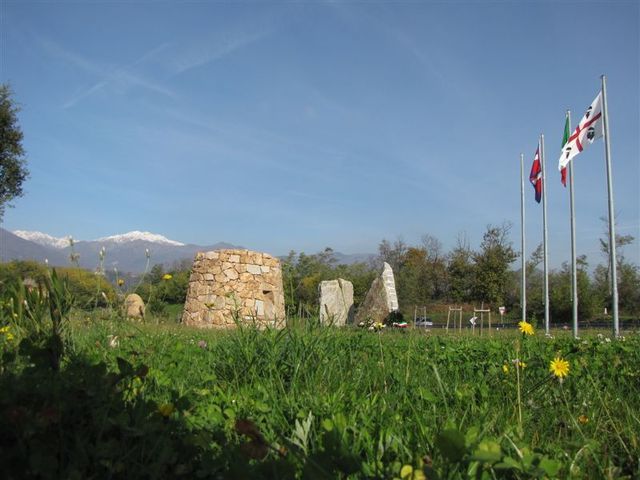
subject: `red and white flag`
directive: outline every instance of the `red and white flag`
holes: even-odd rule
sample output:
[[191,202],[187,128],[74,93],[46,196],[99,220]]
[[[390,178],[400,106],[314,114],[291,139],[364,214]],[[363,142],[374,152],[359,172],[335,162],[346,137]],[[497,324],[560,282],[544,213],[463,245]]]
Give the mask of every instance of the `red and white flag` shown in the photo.
[[585,149],[589,145],[599,138],[603,136],[602,103],[602,92],[600,92],[589,107],[573,133],[569,138],[567,143],[563,147],[559,162],[558,168],[561,172],[573,158]]
[[535,199],[537,203],[540,203],[542,195],[542,172],[539,153],[539,147],[536,151],[534,159],[532,165],[529,179],[535,191]]

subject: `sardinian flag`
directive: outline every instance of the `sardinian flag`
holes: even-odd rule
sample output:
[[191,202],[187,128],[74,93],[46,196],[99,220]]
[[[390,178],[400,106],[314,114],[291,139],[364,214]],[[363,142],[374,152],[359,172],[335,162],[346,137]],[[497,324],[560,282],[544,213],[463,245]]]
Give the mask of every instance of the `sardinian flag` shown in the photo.
[[542,194],[542,187],[543,189],[542,180],[542,172],[539,153],[539,146],[536,151],[531,170],[529,179],[535,191],[535,198],[536,202],[540,203]]
[[560,156],[558,169],[562,171],[572,159],[575,156],[580,153],[595,140],[603,136],[602,105],[602,92],[600,92],[589,107],[573,133],[570,137],[567,143],[563,146],[561,156]]

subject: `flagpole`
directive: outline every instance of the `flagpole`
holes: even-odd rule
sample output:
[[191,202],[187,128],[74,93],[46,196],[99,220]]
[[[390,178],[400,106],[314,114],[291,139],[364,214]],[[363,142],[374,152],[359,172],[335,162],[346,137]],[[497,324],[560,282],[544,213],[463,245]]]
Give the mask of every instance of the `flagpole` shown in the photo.
[[[568,167],[570,198],[570,218],[571,240],[571,282],[572,304],[572,329],[574,338],[578,338],[578,302],[577,279],[577,263],[575,225],[574,188],[574,162],[570,161]],[[567,119],[571,129],[571,115],[570,110],[567,110]]]
[[607,178],[608,200],[609,240],[610,269],[611,275],[612,304],[613,326],[614,337],[618,337],[620,333],[619,328],[618,303],[617,274],[617,260],[616,256],[614,202],[613,198],[612,173],[610,153],[609,131],[606,88],[606,75],[601,75],[602,87],[602,104],[604,132],[605,154]]
[[543,262],[544,268],[544,314],[545,334],[550,336],[549,305],[549,293],[548,270],[548,256],[547,227],[546,176],[546,163],[544,145],[544,135],[540,134],[540,156],[542,175],[542,186],[543,218],[543,250],[544,258]]
[[522,316],[522,321],[526,321],[526,277],[525,234],[525,228],[524,185],[524,154],[521,153],[520,158],[520,169],[521,191],[521,273],[521,294]]

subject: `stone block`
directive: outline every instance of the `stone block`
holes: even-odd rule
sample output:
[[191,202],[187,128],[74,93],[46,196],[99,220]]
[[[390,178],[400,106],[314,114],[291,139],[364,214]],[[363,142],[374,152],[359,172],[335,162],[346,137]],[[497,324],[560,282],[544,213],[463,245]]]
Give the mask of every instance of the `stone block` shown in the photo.
[[353,286],[351,282],[342,279],[327,281],[322,281],[319,286],[320,323],[327,325],[343,326],[353,321]]
[[260,266],[252,264],[247,264],[249,265],[246,265],[247,272],[254,275],[258,275],[262,274],[262,271]]

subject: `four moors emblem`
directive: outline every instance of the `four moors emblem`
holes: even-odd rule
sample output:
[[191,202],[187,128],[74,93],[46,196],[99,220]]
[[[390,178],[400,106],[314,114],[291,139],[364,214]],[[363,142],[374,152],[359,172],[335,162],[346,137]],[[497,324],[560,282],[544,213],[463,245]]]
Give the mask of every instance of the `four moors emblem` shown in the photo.
[[591,104],[585,111],[584,115],[572,135],[568,135],[569,129],[568,123],[565,127],[565,138],[562,139],[564,143],[562,147],[558,166],[562,176],[562,181],[565,185],[565,175],[564,170],[569,162],[585,148],[603,135],[602,106],[602,95],[600,92]]

